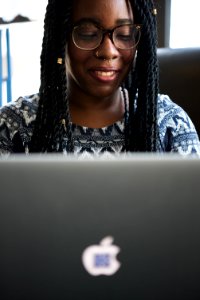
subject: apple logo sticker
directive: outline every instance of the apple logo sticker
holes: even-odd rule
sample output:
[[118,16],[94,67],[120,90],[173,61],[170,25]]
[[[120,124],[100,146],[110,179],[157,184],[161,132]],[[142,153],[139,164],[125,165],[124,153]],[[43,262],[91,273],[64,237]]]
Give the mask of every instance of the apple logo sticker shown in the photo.
[[118,270],[120,268],[121,264],[117,259],[117,255],[120,251],[119,247],[113,244],[114,239],[110,236],[106,237],[100,241],[99,245],[92,245],[86,248],[83,253],[82,256],[82,262],[86,270],[89,274],[94,276],[105,275],[109,276],[115,274]]

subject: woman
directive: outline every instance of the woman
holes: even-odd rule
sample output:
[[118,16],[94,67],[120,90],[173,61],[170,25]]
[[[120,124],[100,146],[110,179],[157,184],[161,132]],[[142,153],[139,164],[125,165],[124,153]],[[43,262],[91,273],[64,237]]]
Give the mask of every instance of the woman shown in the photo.
[[158,65],[156,51],[157,40],[156,27],[156,10],[152,1],[134,0],[73,0],[69,1],[49,0],[46,11],[43,43],[41,57],[41,84],[39,94],[19,99],[14,103],[1,109],[0,116],[0,148],[2,153],[37,152],[91,153],[93,154],[129,152],[177,152],[183,154],[200,153],[198,136],[192,123],[184,111],[170,100],[168,96],[160,95],[158,84]]

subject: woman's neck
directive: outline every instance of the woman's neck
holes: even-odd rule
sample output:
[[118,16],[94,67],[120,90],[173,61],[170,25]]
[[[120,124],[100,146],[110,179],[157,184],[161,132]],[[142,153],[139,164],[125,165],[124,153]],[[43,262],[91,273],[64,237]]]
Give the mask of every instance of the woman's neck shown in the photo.
[[82,93],[78,93],[76,92],[69,94],[69,106],[71,118],[72,123],[82,126],[93,128],[101,128],[112,124],[122,119],[124,115],[124,109],[125,111],[123,98],[120,88],[115,93],[109,96],[103,97],[95,97]]

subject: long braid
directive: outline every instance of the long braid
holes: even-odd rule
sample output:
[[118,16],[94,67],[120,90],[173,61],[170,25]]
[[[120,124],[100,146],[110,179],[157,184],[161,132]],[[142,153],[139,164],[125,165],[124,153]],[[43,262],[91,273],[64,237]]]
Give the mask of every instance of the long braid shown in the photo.
[[125,150],[129,149],[130,148],[129,145],[129,115],[128,102],[127,91],[124,86],[123,84],[122,89],[122,93],[124,101],[125,114],[124,118],[125,122]]
[[70,18],[71,14],[72,4],[70,6],[70,1],[68,1],[68,8],[59,9],[59,13],[60,25],[57,33],[59,38],[58,42],[58,49],[57,57],[62,58],[62,64],[57,64],[57,76],[56,80],[57,90],[57,99],[60,99],[59,103],[55,128],[51,143],[54,147],[53,151],[63,151],[64,143],[63,136],[67,134],[67,149],[69,152],[73,151],[73,147],[72,138],[69,108],[67,86],[66,69],[65,64],[66,48],[67,40],[69,39],[71,24]]
[[55,45],[51,41],[55,35],[53,31],[53,23],[56,17],[55,14],[55,4],[51,0],[47,6],[44,24],[44,34],[42,47],[41,60],[41,77],[40,96],[40,100],[36,120],[33,135],[31,142],[30,151],[35,152],[39,152],[43,149],[46,142],[45,125],[48,113],[48,108],[45,104],[45,99],[47,99],[49,94],[48,87],[50,87],[50,80],[49,75],[52,70],[50,64],[48,64],[48,59],[50,62],[50,55],[52,55],[52,47]]
[[[158,74],[157,53],[156,55],[157,47],[156,19],[153,13],[154,6],[151,0],[146,1],[140,0],[132,0],[131,3],[134,13],[135,23],[138,23],[142,24],[142,33],[140,42],[138,46],[135,69],[131,71],[132,84],[128,86],[130,101],[130,119],[129,128],[130,136],[129,134],[130,142],[130,151],[156,151],[157,131],[157,107],[158,85]],[[135,110],[134,100],[135,102],[136,93],[138,93],[137,100],[137,109]]]
[[[32,152],[54,152],[61,151],[60,142],[63,136],[65,128],[70,129],[69,122],[69,111],[67,97],[67,84],[65,62],[66,45],[69,37],[71,27],[70,26],[71,7],[72,7],[71,1],[64,2],[66,1],[51,0],[48,4],[45,17],[44,34],[41,57],[41,74],[40,99],[30,150]],[[57,63],[58,58],[62,58],[62,64]],[[63,126],[62,119],[65,119],[65,126]],[[67,136],[70,136],[69,131]],[[71,139],[69,143],[71,145]]]

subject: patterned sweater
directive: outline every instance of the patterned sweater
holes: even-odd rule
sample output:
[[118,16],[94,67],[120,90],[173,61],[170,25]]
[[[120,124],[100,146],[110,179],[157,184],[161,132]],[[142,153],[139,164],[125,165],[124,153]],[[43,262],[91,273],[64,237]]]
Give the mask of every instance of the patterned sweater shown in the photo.
[[[192,122],[183,109],[170,100],[170,98],[166,95],[158,95],[158,115],[159,137],[159,152],[172,152],[182,154],[180,155],[196,154],[200,157],[200,144],[198,136]],[[5,106],[0,109],[0,154],[21,153],[28,153],[35,120],[39,101],[39,94],[25,97],[21,97],[16,101]],[[106,127],[97,129],[84,127],[72,124],[72,129],[74,144],[74,150],[75,154],[87,154],[98,155],[104,153],[119,153],[123,152],[125,143],[124,132],[124,119]],[[63,137],[63,146],[67,141],[66,137]],[[66,152],[64,145],[64,153]]]

